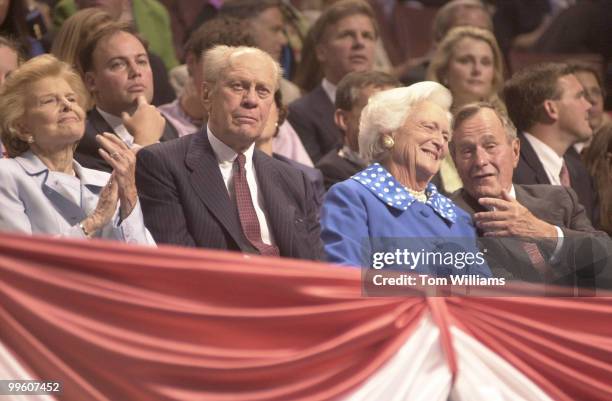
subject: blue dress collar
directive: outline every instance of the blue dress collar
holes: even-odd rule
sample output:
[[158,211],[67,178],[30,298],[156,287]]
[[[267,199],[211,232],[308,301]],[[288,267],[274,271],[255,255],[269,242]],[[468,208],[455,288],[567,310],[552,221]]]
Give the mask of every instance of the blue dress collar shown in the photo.
[[[396,209],[400,211],[405,211],[417,200],[413,195],[382,166],[378,163],[375,163],[350,178],[360,183],[380,200],[388,206]],[[434,210],[442,218],[451,223],[455,223],[457,216],[454,203],[449,199],[439,193],[435,185],[430,182],[426,188],[427,200],[425,204]]]

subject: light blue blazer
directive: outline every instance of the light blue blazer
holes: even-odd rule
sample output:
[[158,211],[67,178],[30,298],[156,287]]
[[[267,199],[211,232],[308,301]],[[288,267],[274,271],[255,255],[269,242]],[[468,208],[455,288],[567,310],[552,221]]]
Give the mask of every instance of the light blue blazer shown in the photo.
[[[490,278],[491,272],[483,257],[483,263],[461,261],[467,254],[474,255],[479,251],[476,241],[476,230],[469,215],[450,200],[439,193],[432,183],[427,186],[428,199],[426,203],[419,202],[381,165],[375,163],[352,177],[331,187],[327,194],[323,204],[321,221],[324,249],[329,262],[352,266],[370,267],[374,265],[376,255],[405,250],[424,258],[416,264],[402,256],[400,263],[392,262],[387,267],[405,269],[414,273],[434,274],[440,276],[472,274]],[[446,262],[441,263],[435,258],[443,256]]]
[[[63,195],[60,187],[53,180],[49,179],[49,169],[31,150],[17,157],[8,159],[0,159],[0,231],[33,234],[45,234],[64,237],[86,238],[79,225],[96,207],[100,193],[110,178],[108,173],[85,168],[74,161],[74,168],[81,182],[81,206]],[[129,243],[155,245],[154,240],[144,225],[140,203],[138,201],[131,214],[126,219],[121,220],[118,208],[110,222],[96,233],[94,237],[122,241]]]

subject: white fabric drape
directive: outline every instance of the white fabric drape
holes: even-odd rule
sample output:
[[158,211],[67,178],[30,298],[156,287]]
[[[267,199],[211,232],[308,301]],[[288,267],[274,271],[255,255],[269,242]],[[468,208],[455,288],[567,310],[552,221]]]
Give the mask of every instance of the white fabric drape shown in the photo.
[[429,314],[425,314],[419,325],[411,336],[395,355],[377,372],[364,383],[362,387],[345,399],[345,401],[370,401],[374,400],[397,401],[446,401],[450,390],[451,382],[451,373],[446,362],[439,340],[439,330],[430,318]]
[[458,373],[451,396],[450,401],[554,401],[546,394],[533,382],[505,360],[471,336],[456,327],[451,327],[454,348],[457,356],[458,364]]
[[[0,341],[0,379],[7,380],[33,380],[33,378],[25,371],[20,363],[4,345]],[[0,400],[5,401],[57,401],[55,397],[44,395],[0,395]]]

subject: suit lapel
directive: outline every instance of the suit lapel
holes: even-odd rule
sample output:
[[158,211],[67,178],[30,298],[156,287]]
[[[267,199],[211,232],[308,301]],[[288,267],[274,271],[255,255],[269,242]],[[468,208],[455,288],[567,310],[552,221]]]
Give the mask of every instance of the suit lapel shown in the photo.
[[518,136],[520,139],[520,154],[523,159],[534,175],[536,183],[541,184],[551,184],[547,176],[543,166],[540,160],[535,151],[527,139],[522,132],[518,132]]
[[59,187],[53,181],[48,179],[49,175],[49,170],[39,158],[30,151],[29,151],[15,159],[25,171],[29,175],[38,179],[41,184],[41,189],[49,201],[58,212],[70,225],[74,225],[81,221],[87,217],[81,207],[72,200],[62,194],[63,190]]
[[229,233],[234,240],[240,247],[244,251],[253,251],[243,234],[236,207],[232,201],[231,201],[220,171],[218,162],[204,130],[195,134],[187,153],[185,162],[188,168],[191,172],[189,179],[193,189],[211,213]]
[[98,135],[99,134],[103,133],[101,132],[115,133],[112,127],[111,127],[97,110],[95,107],[88,113],[88,120]]
[[284,181],[281,174],[274,165],[274,160],[266,155],[255,149],[253,160],[255,166],[259,189],[262,193],[270,230],[273,232],[275,241],[280,251],[281,256],[285,256],[291,250],[293,239],[292,233],[293,221],[295,214],[295,208],[282,201],[287,198],[277,183]]

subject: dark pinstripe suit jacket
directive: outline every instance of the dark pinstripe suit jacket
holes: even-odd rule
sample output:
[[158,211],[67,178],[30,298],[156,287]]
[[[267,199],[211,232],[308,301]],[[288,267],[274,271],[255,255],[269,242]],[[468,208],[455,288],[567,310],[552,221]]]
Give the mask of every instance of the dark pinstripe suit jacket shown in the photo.
[[[137,158],[136,181],[146,225],[158,243],[176,244],[185,246],[233,250],[252,253],[257,252],[243,235],[235,203],[231,201],[222,177],[215,155],[204,130],[175,140],[146,147],[139,151]],[[304,259],[320,259],[322,255],[319,223],[316,217],[316,206],[313,189],[303,173],[280,161],[276,160],[255,149],[253,159],[260,190],[263,196],[269,226],[282,256]]]

